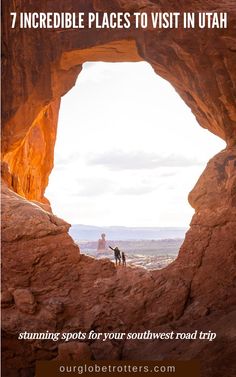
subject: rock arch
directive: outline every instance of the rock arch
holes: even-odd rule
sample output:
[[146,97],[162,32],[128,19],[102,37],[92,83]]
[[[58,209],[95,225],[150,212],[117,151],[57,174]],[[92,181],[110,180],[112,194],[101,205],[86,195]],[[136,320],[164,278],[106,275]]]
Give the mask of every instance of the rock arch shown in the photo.
[[[70,8],[74,11],[138,11],[163,10],[164,1],[86,0],[61,2],[40,2],[35,9],[35,4],[25,0],[18,4],[12,0],[3,3],[3,130],[2,134],[3,176],[3,213],[2,218],[3,244],[3,322],[8,352],[6,356],[9,370],[14,366],[17,375],[22,368],[33,376],[30,366],[36,358],[53,358],[58,351],[40,343],[26,344],[27,357],[23,357],[15,335],[23,328],[33,332],[44,329],[74,331],[79,328],[88,330],[94,327],[107,330],[111,322],[113,330],[141,329],[147,326],[151,329],[158,329],[161,325],[183,328],[192,327],[202,329],[212,327],[218,332],[218,341],[225,345],[222,357],[232,361],[231,349],[233,341],[222,328],[227,324],[230,335],[233,314],[235,287],[232,282],[235,277],[236,223],[236,149],[236,113],[235,102],[236,62],[234,29],[212,30],[190,30],[140,31],[134,30],[113,32],[88,30],[80,31],[10,30],[9,11],[24,11],[63,11]],[[112,264],[105,261],[95,261],[79,254],[79,250],[67,233],[69,225],[40,207],[48,209],[49,204],[43,195],[53,163],[53,151],[56,135],[56,126],[61,97],[73,86],[82,64],[85,60],[130,61],[145,60],[151,64],[157,73],[169,81],[192,110],[200,125],[226,140],[227,148],[212,159],[189,196],[189,201],[196,211],[177,260],[166,269],[149,273],[137,270],[130,271],[130,277],[122,285],[123,273],[117,273]],[[183,2],[171,2],[166,10],[206,10],[216,9],[229,12],[229,22],[235,22],[236,14],[230,0]],[[204,344],[195,344],[188,350],[182,343],[180,356],[171,346],[162,351],[169,357],[194,357],[206,349]],[[150,351],[150,343],[141,351],[138,344],[131,349],[128,344],[122,344],[116,357],[132,358],[147,356]],[[205,376],[214,376],[219,367],[215,345],[209,347],[209,360],[202,358]],[[158,357],[159,349],[152,352],[152,357]],[[96,294],[90,284],[95,280]],[[119,287],[114,297],[114,283]],[[42,287],[42,280],[47,283]]]

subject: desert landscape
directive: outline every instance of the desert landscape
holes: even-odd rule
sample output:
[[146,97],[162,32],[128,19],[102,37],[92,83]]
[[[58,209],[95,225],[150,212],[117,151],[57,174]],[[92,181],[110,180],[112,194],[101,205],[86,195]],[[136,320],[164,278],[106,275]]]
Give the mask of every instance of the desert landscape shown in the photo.
[[[121,252],[125,252],[127,264],[131,266],[143,267],[149,269],[160,269],[165,267],[176,259],[180,248],[183,242],[183,238],[177,238],[182,236],[183,237],[187,229],[185,228],[176,228],[154,227],[150,228],[146,227],[128,227],[120,226],[104,227],[80,225],[72,225],[69,232],[76,243],[80,248],[81,253],[99,259],[107,258],[115,263],[114,253],[109,247],[115,248],[117,245]],[[109,238],[105,240],[105,249],[100,252],[97,250],[98,246],[98,240],[100,234],[108,235]]]
[[[215,10],[229,13],[229,25],[235,25],[236,15],[235,4],[230,0],[191,0],[175,1],[135,0],[128,2],[117,0],[74,0],[51,2],[42,0],[36,4],[27,0],[2,2],[3,31],[2,88],[2,243],[2,336],[4,377],[35,377],[35,365],[38,360],[69,360],[75,362],[85,358],[109,360],[184,360],[199,359],[201,367],[201,377],[235,377],[236,322],[236,129],[235,85],[236,77],[235,28],[211,30],[194,29],[186,33],[181,29],[158,32],[151,30],[126,30],[98,31],[93,29],[80,31],[19,30],[10,28],[10,12],[15,11],[49,11],[65,11],[65,7],[77,11],[160,11],[164,8],[169,11],[208,11]],[[84,254],[69,234],[70,225],[52,213],[49,201],[44,195],[53,163],[60,99],[73,87],[85,61],[148,61],[157,74],[169,81],[194,114],[200,126],[225,140],[227,147],[211,159],[187,199],[195,212],[176,259],[164,268],[150,269],[132,265],[124,269],[118,268],[108,259],[98,259]],[[96,330],[113,332],[142,331],[148,328],[153,331],[187,331],[200,330],[217,332],[214,342],[176,340],[172,342],[139,341],[75,342],[66,343],[38,340],[18,340],[18,334],[23,331],[35,332],[56,331],[72,332]]]
[[[178,254],[179,249],[183,241],[184,240],[178,239],[171,239],[167,240],[153,240],[123,241],[119,240],[111,241],[108,240],[107,243],[113,247],[113,248],[118,245],[120,250],[125,252],[126,259],[127,265],[134,266],[143,267],[147,269],[160,269],[165,267],[175,260]],[[111,250],[107,249],[105,253],[97,253],[97,242],[91,241],[81,241],[79,244],[81,253],[92,256],[98,259],[108,258],[110,260],[114,262],[114,254]]]

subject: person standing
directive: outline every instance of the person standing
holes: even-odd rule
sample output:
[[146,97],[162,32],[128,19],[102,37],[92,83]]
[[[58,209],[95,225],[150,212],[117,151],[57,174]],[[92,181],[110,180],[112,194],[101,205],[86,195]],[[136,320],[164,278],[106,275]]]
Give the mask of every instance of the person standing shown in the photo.
[[122,251],[121,255],[122,261],[122,265],[125,266],[126,266],[126,257],[124,252]]
[[117,266],[118,262],[120,266],[121,263],[121,253],[118,247],[117,246],[114,248],[113,249],[110,245],[109,247],[110,249],[114,251],[114,254],[116,266]]

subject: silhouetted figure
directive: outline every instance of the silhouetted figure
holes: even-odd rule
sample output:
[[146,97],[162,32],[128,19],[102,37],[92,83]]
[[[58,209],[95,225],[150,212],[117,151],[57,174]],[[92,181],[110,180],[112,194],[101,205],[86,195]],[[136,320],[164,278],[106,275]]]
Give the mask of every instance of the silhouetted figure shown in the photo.
[[120,266],[121,262],[121,253],[118,247],[117,246],[114,248],[113,248],[110,246],[108,247],[114,251],[115,262],[117,267],[117,265],[118,261]]
[[122,251],[121,255],[122,261],[122,265],[125,266],[126,266],[126,257],[124,252]]
[[102,253],[106,252],[106,243],[105,236],[106,236],[103,232],[101,235],[101,239],[98,240],[97,251],[97,253]]

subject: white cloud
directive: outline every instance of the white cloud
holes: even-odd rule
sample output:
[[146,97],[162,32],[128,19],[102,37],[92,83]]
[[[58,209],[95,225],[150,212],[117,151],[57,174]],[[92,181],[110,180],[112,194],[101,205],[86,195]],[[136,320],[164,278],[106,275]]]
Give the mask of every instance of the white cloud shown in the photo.
[[103,177],[99,178],[100,177],[94,178],[92,177],[88,179],[86,178],[78,178],[76,181],[76,188],[74,185],[72,195],[75,196],[88,197],[105,195],[114,191],[114,185],[112,181]]
[[200,165],[202,163],[194,158],[174,154],[166,156],[161,156],[154,153],[150,153],[142,151],[133,151],[129,152],[118,150],[113,150],[105,153],[94,156],[89,160],[89,164],[94,165],[101,165],[106,167],[110,169],[121,170],[151,169],[156,169],[162,167],[186,167]]
[[188,226],[193,212],[187,201],[188,193],[194,186],[208,160],[220,150],[224,148],[224,142],[199,126],[190,110],[183,102],[170,84],[156,75],[148,63],[86,63],[77,81],[76,85],[67,95],[63,97],[59,117],[58,134],[56,144],[54,169],[50,177],[50,183],[45,195],[51,200],[53,208],[57,215],[72,223],[84,223],[98,225],[158,226]]
[[134,196],[145,195],[150,193],[156,190],[156,188],[152,186],[141,186],[137,187],[131,186],[129,187],[123,187],[117,190],[116,193],[118,195]]

